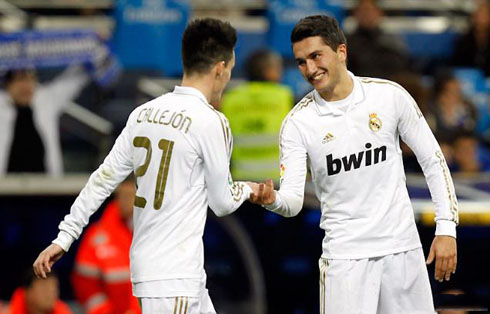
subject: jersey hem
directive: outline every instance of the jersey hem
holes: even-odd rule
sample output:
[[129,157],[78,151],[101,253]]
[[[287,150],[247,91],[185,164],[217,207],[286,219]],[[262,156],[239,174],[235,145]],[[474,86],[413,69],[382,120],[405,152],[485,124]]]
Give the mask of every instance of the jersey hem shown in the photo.
[[197,279],[201,280],[202,278],[202,274],[197,275],[181,274],[174,274],[176,275],[158,276],[147,276],[135,277],[131,277],[131,282],[133,283],[137,283],[153,281],[167,280],[180,279]]
[[156,298],[163,297],[161,298],[170,297],[183,297],[181,296],[197,298],[203,293],[201,292],[205,289],[202,289],[198,291],[180,290],[178,290],[166,293],[157,293],[154,291],[138,291],[138,293],[133,290],[133,296],[139,298]]
[[370,254],[361,254],[357,255],[353,254],[344,254],[346,255],[340,254],[330,254],[323,252],[321,258],[330,259],[364,259],[369,258],[380,257],[399,253],[413,250],[418,248],[422,248],[422,245],[420,243],[416,245],[407,246],[395,249],[392,249],[379,252],[374,252]]

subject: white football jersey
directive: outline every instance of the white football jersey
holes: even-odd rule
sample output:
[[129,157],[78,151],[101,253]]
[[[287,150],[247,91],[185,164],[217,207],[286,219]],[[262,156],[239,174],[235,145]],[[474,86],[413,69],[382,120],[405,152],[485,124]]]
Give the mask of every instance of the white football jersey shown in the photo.
[[90,216],[112,192],[122,180],[134,171],[137,182],[137,188],[134,212],[134,231],[130,254],[131,260],[131,279],[133,283],[150,281],[193,278],[200,280],[204,277],[202,239],[208,206],[219,216],[230,214],[249,198],[251,190],[247,183],[233,182],[229,170],[229,163],[232,147],[231,133],[225,116],[211,107],[202,93],[192,87],[175,87],[174,91],[161,96],[138,107],[130,115],[126,126],[116,141],[111,151],[102,164],[92,175],[71,208],[70,212],[59,225],[60,232],[54,242],[67,251],[72,242],[79,237]]
[[334,259],[355,259],[379,256],[410,250],[421,246],[406,185],[406,181],[399,142],[400,137],[414,151],[425,175],[436,210],[436,234],[456,236],[455,228],[458,221],[457,202],[451,177],[440,147],[412,97],[398,84],[386,80],[358,77],[348,72],[354,83],[354,89],[347,98],[333,102],[324,101],[316,90],[307,95],[295,106],[284,120],[280,136],[281,154],[281,185],[276,194],[276,202],[266,208],[285,216],[294,216],[302,209],[307,164],[311,172],[316,194],[321,203],[322,213],[320,227],[325,230],[322,257]]

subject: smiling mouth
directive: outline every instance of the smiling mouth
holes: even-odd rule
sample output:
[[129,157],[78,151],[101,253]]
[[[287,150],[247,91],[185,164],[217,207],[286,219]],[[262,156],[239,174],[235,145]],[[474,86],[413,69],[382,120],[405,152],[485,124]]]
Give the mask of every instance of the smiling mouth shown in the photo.
[[309,79],[309,80],[311,83],[315,83],[321,80],[322,80],[326,73],[325,72],[321,72],[310,76]]

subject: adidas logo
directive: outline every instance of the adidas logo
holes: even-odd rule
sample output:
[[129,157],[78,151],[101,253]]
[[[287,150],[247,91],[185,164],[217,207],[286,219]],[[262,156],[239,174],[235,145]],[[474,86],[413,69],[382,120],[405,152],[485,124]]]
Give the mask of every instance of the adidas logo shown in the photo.
[[329,142],[335,138],[329,131],[325,136],[322,141],[322,144],[326,144],[325,143]]

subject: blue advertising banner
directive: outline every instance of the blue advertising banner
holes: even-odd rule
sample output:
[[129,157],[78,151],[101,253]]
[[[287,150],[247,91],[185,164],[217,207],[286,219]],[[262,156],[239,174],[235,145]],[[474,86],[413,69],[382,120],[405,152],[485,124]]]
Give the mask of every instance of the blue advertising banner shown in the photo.
[[110,50],[105,43],[100,40],[95,31],[87,30],[74,30],[66,31],[29,31],[0,34],[0,71],[4,71],[12,69],[52,67],[60,67],[75,64],[84,64],[90,69],[94,79],[100,84],[107,85],[116,77],[120,70],[119,64],[112,56]]
[[131,68],[157,70],[168,76],[179,76],[182,72],[181,55],[181,38],[188,20],[190,10],[190,6],[187,0],[118,0],[116,4],[115,15],[117,25],[113,40],[116,53],[125,68]]
[[302,18],[311,15],[327,15],[335,17],[338,21],[340,25],[344,16],[344,10],[339,4],[331,0],[268,0],[268,12],[269,28],[268,39],[269,45],[284,56],[289,57],[293,56],[291,48],[290,38],[291,32],[295,24]]
[[75,63],[91,62],[96,48],[99,42],[95,33],[88,31],[52,31],[48,32],[32,31],[25,32],[5,33],[0,35],[0,69],[10,69],[30,67],[64,66],[68,64]]

